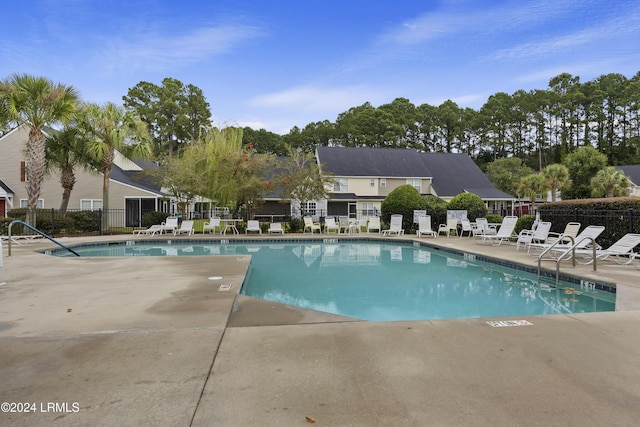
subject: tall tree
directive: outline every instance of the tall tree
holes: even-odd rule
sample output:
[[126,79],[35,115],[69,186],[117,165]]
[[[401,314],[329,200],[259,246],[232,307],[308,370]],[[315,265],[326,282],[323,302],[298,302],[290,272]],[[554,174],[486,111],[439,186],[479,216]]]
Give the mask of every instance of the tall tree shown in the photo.
[[[116,150],[130,158],[148,158],[151,154],[150,139],[146,124],[136,115],[113,103],[101,104],[89,103],[82,106],[82,113],[79,118],[81,120],[80,125],[88,141],[88,148],[91,155],[100,165],[100,170],[103,175],[103,208],[105,212],[109,212],[109,181],[112,167],[114,163]],[[108,215],[104,215],[103,228],[108,228]]]
[[533,169],[523,164],[523,160],[515,157],[504,157],[496,160],[488,164],[486,174],[489,179],[497,189],[513,195],[517,194],[517,187],[522,177],[529,175],[533,173]]
[[38,77],[25,74],[14,74],[2,83],[0,91],[0,110],[7,120],[16,124],[25,124],[29,129],[29,135],[27,143],[26,155],[28,174],[27,193],[28,197],[27,214],[26,220],[29,225],[36,226],[36,208],[45,174],[45,135],[43,131],[47,127],[69,122],[75,117],[79,97],[77,92],[73,87],[54,82],[44,77]]
[[629,179],[622,171],[610,166],[609,166],[597,172],[595,176],[591,179],[592,193],[592,197],[613,197],[628,196],[628,188],[632,185]]
[[71,194],[76,182],[76,169],[80,168],[89,171],[97,170],[100,166],[91,157],[89,153],[87,141],[76,125],[71,126],[65,126],[61,131],[53,131],[46,137],[46,168],[48,172],[60,171],[60,181],[63,191],[60,207],[60,214],[64,215],[67,209]]
[[539,194],[543,195],[549,190],[548,184],[546,180],[542,175],[538,174],[531,174],[521,178],[518,185],[518,195],[529,198],[532,208],[535,204],[536,199]]
[[556,201],[558,190],[563,191],[571,186],[571,180],[569,177],[569,170],[565,165],[559,164],[550,164],[542,170],[542,175],[546,180],[551,192],[552,202]]
[[567,156],[563,163],[567,168],[569,172],[569,177],[572,182],[572,186],[563,192],[563,199],[568,199],[589,198],[591,195],[591,179],[596,173],[607,165],[607,157],[591,146],[586,146],[578,149]]
[[125,107],[129,111],[134,112],[146,123],[153,138],[153,151],[155,156],[160,157],[167,154],[172,157],[178,149],[187,143],[196,140],[211,127],[209,105],[200,89],[190,84],[186,86],[179,80],[171,78],[165,78],[160,86],[144,81],[129,89],[127,95],[123,97]]

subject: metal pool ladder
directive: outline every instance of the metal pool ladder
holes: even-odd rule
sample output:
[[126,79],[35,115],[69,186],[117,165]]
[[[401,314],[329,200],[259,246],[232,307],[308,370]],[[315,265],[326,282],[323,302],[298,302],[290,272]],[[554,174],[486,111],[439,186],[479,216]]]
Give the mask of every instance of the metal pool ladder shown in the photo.
[[26,223],[20,220],[14,220],[9,224],[8,229],[8,256],[11,257],[11,245],[12,241],[11,236],[11,230],[13,225],[17,223],[22,225],[44,237],[56,244],[62,248],[70,252],[79,257],[80,255],[72,249],[66,246],[49,236],[45,233]]
[[[560,262],[569,255],[571,256],[572,266],[575,267],[576,265],[575,248],[581,243],[586,240],[591,240],[593,255],[593,271],[597,271],[597,259],[596,254],[597,246],[594,238],[588,236],[583,238],[577,242],[575,242],[573,237],[569,236],[565,236],[571,240],[571,246],[556,259],[556,270],[555,285],[557,289],[559,281],[559,276]],[[538,267],[538,278],[540,281],[541,271],[541,262],[544,255],[551,251],[555,246],[561,243],[562,239],[559,239],[541,253],[537,259]]]

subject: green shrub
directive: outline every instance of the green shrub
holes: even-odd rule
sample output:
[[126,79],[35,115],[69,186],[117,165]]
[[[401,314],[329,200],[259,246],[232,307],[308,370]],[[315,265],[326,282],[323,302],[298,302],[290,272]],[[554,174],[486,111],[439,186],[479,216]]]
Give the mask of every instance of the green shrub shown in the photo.
[[142,214],[142,227],[148,228],[156,224],[160,224],[165,221],[168,216],[171,216],[165,212],[154,211],[153,211]]
[[471,221],[475,221],[476,218],[483,217],[487,214],[487,209],[483,200],[478,195],[471,193],[460,193],[451,199],[447,206],[447,209],[452,210],[467,210],[467,218]]
[[288,221],[289,231],[292,232],[301,232],[303,229],[303,219],[299,218],[290,217]]
[[501,215],[495,214],[487,214],[485,217],[489,223],[502,223],[502,221],[503,219]]
[[520,217],[519,217],[517,221],[515,229],[515,233],[520,233],[521,230],[531,230],[534,222],[535,220],[535,215],[524,215]]
[[389,223],[392,214],[403,214],[403,228],[407,233],[416,228],[413,222],[413,210],[426,210],[426,200],[420,194],[415,187],[409,184],[405,184],[398,187],[389,193],[382,202],[381,209],[381,220],[386,223]]
[[79,211],[77,212],[67,212],[66,216],[72,221],[73,228],[76,229],[73,231],[91,232],[95,232],[100,231],[100,217],[99,212],[95,211]]
[[424,197],[426,204],[426,208],[427,214],[431,216],[431,221],[432,225],[436,226],[439,224],[446,222],[446,213],[448,204],[445,200],[433,195],[428,195]]

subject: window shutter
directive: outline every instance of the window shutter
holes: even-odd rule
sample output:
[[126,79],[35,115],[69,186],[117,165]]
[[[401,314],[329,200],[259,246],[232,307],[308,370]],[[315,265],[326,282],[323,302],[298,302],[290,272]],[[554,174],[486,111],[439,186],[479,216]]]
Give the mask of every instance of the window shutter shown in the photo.
[[25,161],[21,161],[20,166],[20,180],[21,182],[25,182],[26,180],[26,163]]

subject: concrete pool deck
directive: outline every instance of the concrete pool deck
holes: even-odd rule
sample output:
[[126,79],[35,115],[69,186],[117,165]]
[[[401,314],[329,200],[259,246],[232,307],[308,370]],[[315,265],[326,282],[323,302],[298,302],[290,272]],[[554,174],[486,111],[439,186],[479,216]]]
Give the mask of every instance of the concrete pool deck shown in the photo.
[[[485,319],[471,319],[375,323],[306,310],[237,295],[250,261],[248,256],[194,257],[55,258],[35,251],[56,246],[40,242],[12,247],[12,256],[8,258],[6,244],[0,276],[0,402],[10,402],[17,412],[0,412],[0,425],[23,426],[77,425],[196,426],[286,426],[304,425],[343,426],[504,426],[525,425],[636,426],[640,417],[640,269],[602,263],[595,274],[590,266],[562,267],[563,272],[617,284],[617,312],[518,317],[531,322],[532,326],[490,327]],[[467,238],[422,238],[424,242],[535,266],[535,258],[510,246],[479,245]],[[132,239],[131,235],[94,238],[62,238],[64,244]],[[231,284],[230,291],[219,291],[220,284]],[[24,413],[25,402],[31,412]]]

